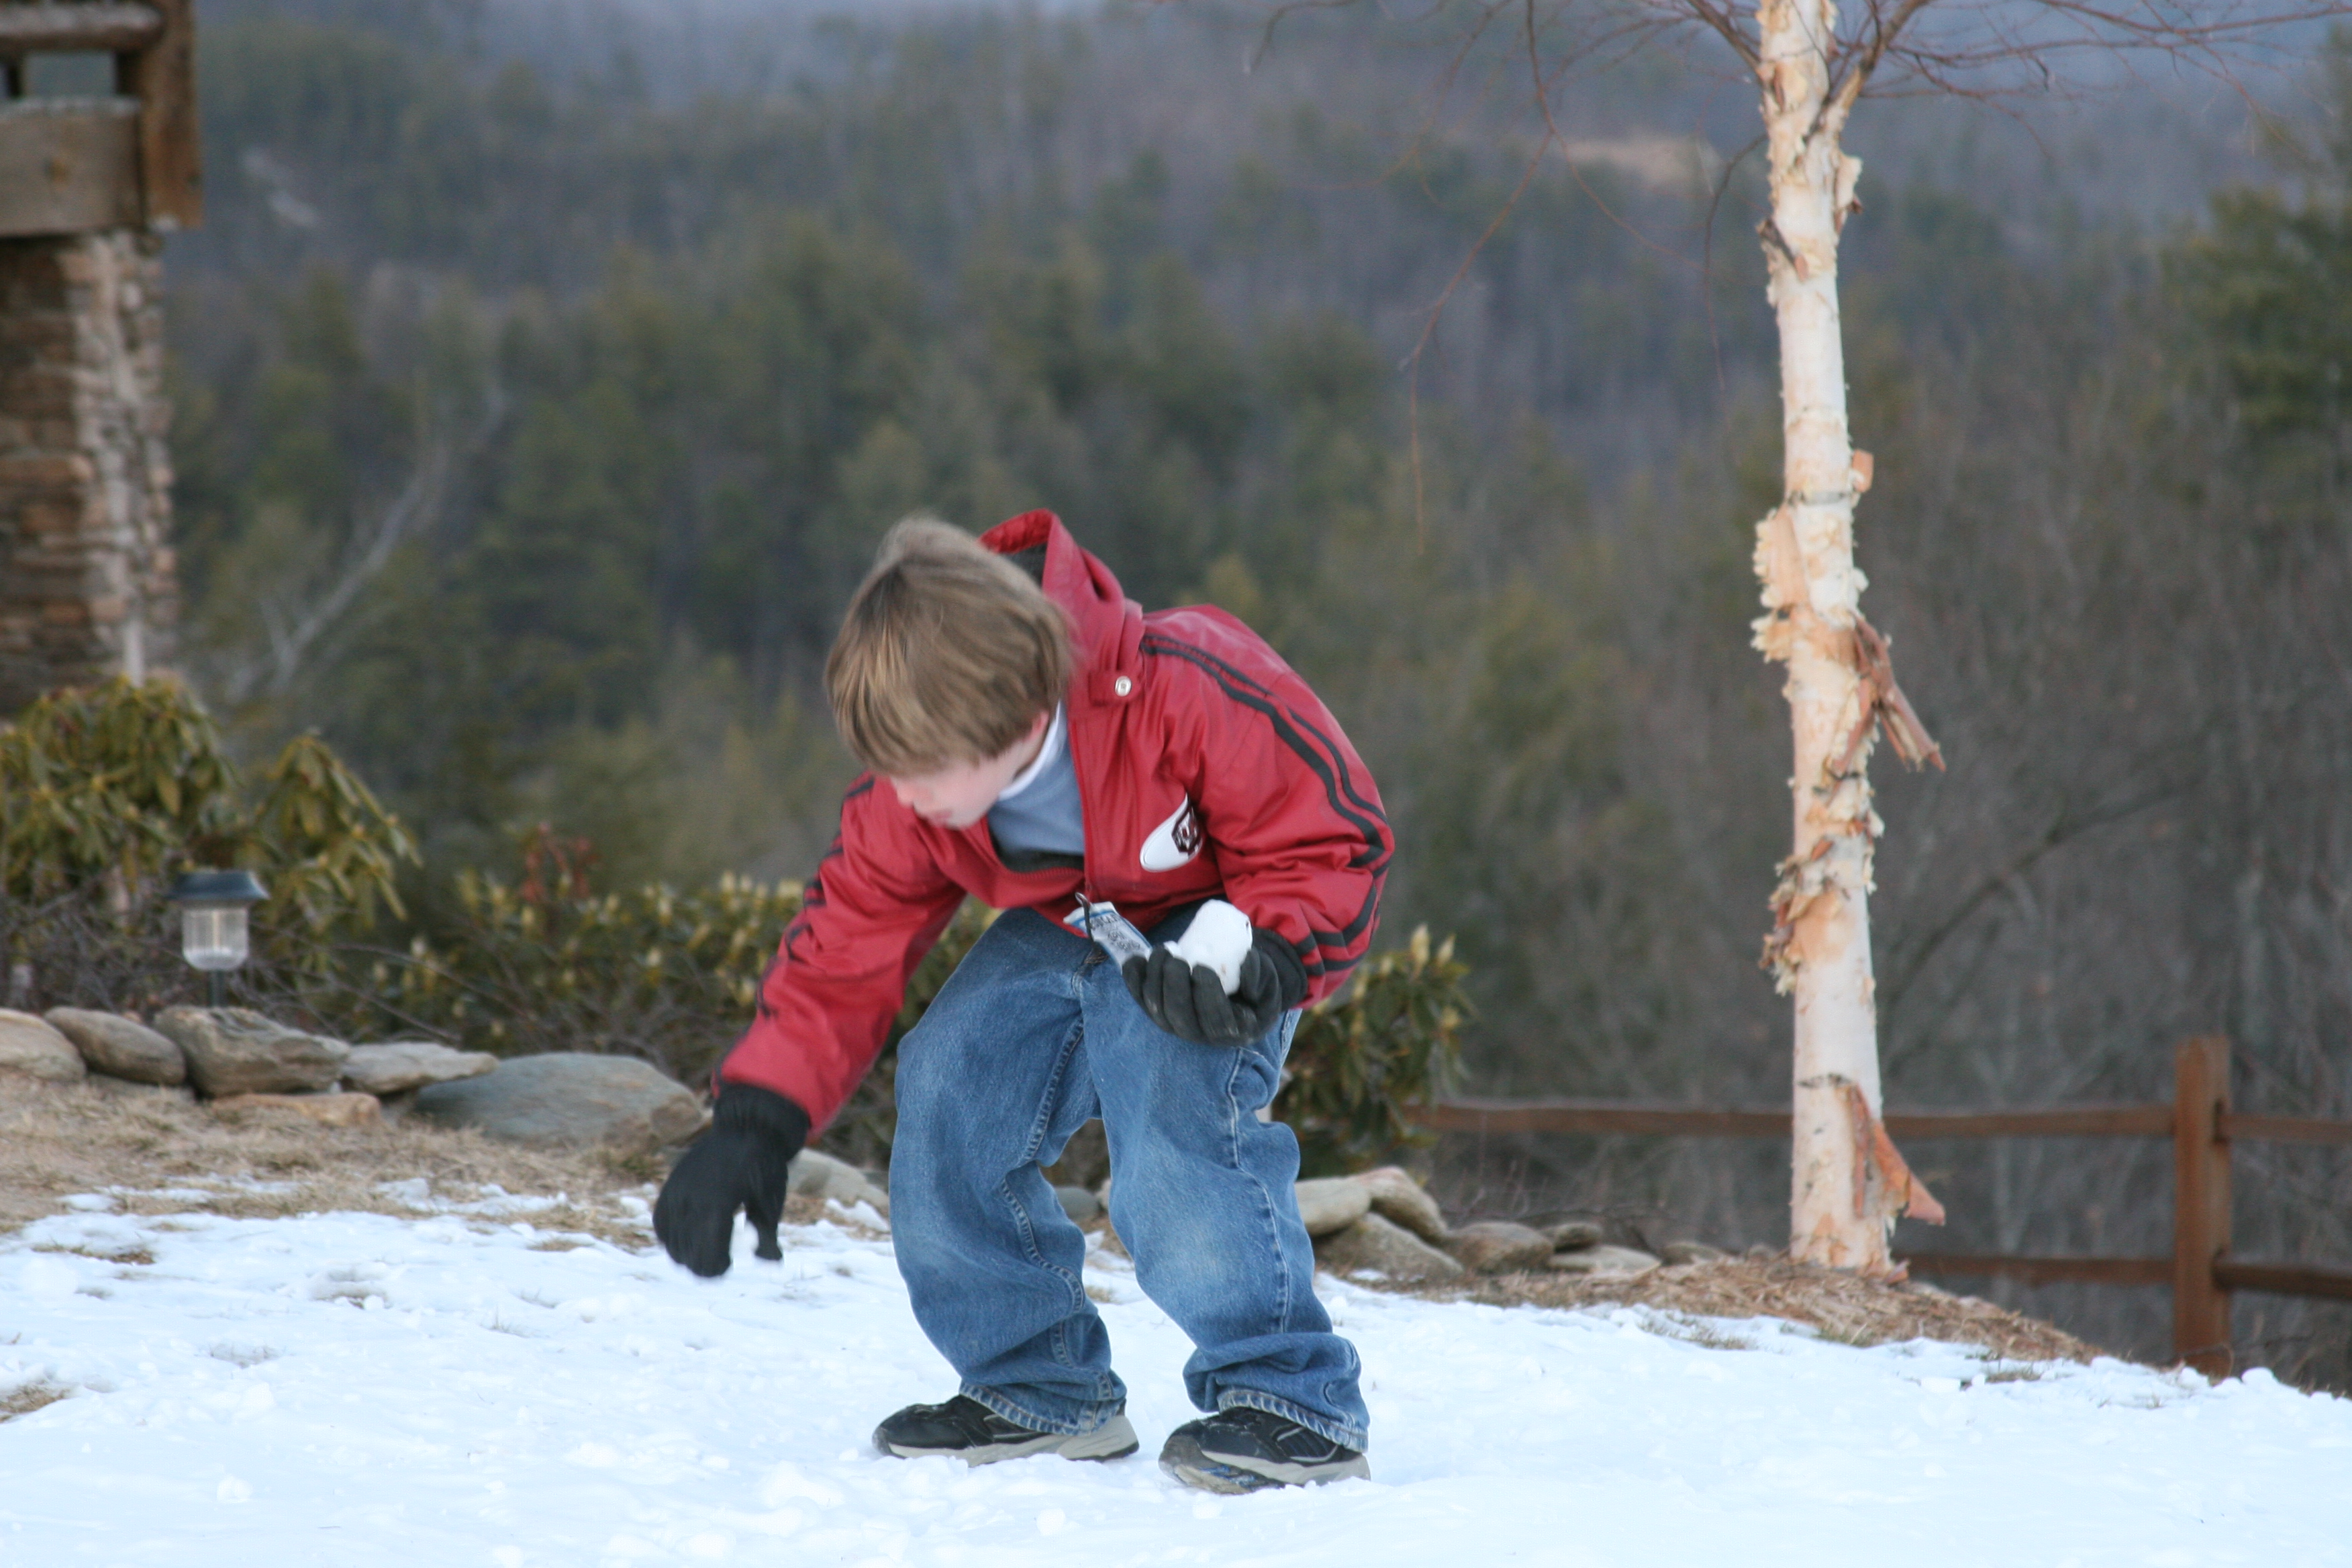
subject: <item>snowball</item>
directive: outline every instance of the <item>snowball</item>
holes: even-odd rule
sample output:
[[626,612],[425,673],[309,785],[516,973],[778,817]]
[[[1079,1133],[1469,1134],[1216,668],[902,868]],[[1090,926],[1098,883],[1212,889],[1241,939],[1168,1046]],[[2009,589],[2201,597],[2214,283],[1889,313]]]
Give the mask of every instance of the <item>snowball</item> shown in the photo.
[[1242,963],[1252,945],[1252,927],[1245,914],[1223,900],[1212,900],[1201,907],[1182,937],[1169,945],[1171,952],[1188,963],[1210,967],[1216,973],[1224,992],[1229,995],[1237,988]]

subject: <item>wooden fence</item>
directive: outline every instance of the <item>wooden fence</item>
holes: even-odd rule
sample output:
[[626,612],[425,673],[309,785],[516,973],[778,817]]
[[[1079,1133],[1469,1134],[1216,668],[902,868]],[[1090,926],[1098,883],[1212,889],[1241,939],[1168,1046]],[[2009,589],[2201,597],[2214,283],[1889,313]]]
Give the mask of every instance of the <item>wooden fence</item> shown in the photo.
[[[2174,1348],[2179,1360],[2215,1377],[2231,1371],[2230,1294],[2242,1290],[2352,1300],[2352,1268],[2245,1261],[2231,1257],[2231,1151],[2240,1140],[2352,1145],[2352,1121],[2245,1114],[2230,1108],[2228,1040],[2207,1037],[2184,1042],[2176,1053],[2175,1095],[2170,1104],[2096,1104],[2020,1110],[1887,1111],[1882,1121],[1893,1138],[2101,1137],[2171,1139],[2175,1163],[2174,1246],[2169,1258],[2035,1257],[1939,1253],[1911,1254],[1904,1259],[1916,1275],[2171,1287],[2174,1310]],[[1415,1109],[1411,1114],[1421,1126],[1445,1132],[1789,1138],[1793,1121],[1789,1110],[1708,1110],[1604,1101],[1453,1100]]]

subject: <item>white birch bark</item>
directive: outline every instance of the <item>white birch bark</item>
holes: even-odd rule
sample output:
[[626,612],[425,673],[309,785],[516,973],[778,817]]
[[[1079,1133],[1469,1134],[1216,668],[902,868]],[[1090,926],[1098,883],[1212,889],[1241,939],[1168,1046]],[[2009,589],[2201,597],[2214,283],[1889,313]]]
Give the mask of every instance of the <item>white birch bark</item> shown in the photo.
[[1880,643],[1859,612],[1864,579],[1853,562],[1854,501],[1869,482],[1871,459],[1850,447],[1837,279],[1838,244],[1861,166],[1839,146],[1851,98],[1832,96],[1829,55],[1836,15],[1831,0],[1765,0],[1759,5],[1760,94],[1769,152],[1770,217],[1761,227],[1780,340],[1784,422],[1784,502],[1759,523],[1756,562],[1768,614],[1757,622],[1757,647],[1786,667],[1794,743],[1792,856],[1784,863],[1766,956],[1795,1009],[1791,1255],[1801,1260],[1880,1275],[1892,1271],[1888,1238],[1895,1212],[1923,1198],[1878,1126],[1881,1102],[1868,905],[1877,821],[1866,772],[1881,705],[1894,697]]

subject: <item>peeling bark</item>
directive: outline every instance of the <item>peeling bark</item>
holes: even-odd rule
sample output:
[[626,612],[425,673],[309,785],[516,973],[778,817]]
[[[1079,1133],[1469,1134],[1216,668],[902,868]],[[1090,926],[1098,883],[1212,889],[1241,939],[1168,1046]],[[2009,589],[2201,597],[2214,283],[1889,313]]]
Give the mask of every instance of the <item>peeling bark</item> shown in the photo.
[[1780,864],[1763,961],[1794,1005],[1796,1027],[1791,1252],[1798,1259],[1881,1275],[1895,1273],[1887,1245],[1897,1212],[1941,1219],[1941,1209],[1909,1173],[1878,1121],[1881,1103],[1868,916],[1874,844],[1883,826],[1873,806],[1866,764],[1882,731],[1906,762],[1942,764],[1939,751],[1895,679],[1885,639],[1863,617],[1853,544],[1853,507],[1874,476],[1872,458],[1850,446],[1837,283],[1838,243],[1846,216],[1857,208],[1861,163],[1839,147],[1852,93],[1832,94],[1829,61],[1836,14],[1830,0],[1765,0],[1759,7],[1759,75],[1769,151],[1771,212],[1759,227],[1779,329],[1784,420],[1783,501],[1759,524],[1755,561],[1766,612],[1755,624],[1755,646],[1769,660],[1785,664],[1794,742],[1792,853]]

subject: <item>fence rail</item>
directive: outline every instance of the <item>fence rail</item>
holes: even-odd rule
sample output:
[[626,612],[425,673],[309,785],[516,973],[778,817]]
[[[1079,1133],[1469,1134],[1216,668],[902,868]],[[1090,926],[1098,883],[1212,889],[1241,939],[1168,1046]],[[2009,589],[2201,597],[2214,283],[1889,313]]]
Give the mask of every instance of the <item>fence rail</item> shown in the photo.
[[[2236,1289],[2352,1300],[2352,1269],[2231,1258],[2231,1147],[2235,1141],[2352,1145],[2352,1121],[2240,1113],[2229,1108],[2229,1042],[2211,1036],[2184,1042],[2177,1051],[2172,1103],[2094,1104],[2013,1110],[1888,1111],[1882,1119],[1891,1137],[1912,1140],[2021,1137],[2170,1138],[2175,1154],[2174,1248],[2168,1258],[1914,1253],[1905,1259],[1912,1272],[1945,1278],[2009,1278],[2029,1283],[2079,1282],[2122,1286],[2168,1286],[2173,1291],[2175,1353],[2180,1361],[2215,1376],[2231,1371],[2230,1295]],[[1458,1099],[1416,1108],[1409,1114],[1421,1126],[1438,1132],[1789,1138],[1793,1128],[1790,1110],[1754,1107],[1722,1109],[1574,1100],[1513,1100]]]

